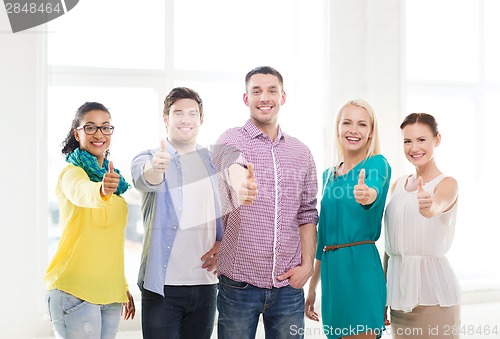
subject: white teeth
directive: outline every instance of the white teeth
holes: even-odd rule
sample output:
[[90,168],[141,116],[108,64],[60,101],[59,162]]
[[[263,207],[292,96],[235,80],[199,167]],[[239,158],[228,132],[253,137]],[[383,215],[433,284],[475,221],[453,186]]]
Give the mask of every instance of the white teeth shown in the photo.
[[347,140],[352,141],[358,141],[361,139],[359,138],[347,137]]
[[95,146],[98,146],[99,147],[105,144],[102,142],[98,142],[100,143],[93,142],[95,143],[91,143]]

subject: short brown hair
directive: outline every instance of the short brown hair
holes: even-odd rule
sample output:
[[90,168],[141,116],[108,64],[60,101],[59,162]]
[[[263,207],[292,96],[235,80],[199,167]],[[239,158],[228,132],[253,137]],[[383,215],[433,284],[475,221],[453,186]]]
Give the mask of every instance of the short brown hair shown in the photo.
[[260,66],[253,69],[246,74],[245,79],[245,85],[247,90],[248,84],[252,76],[258,74],[269,74],[277,77],[281,86],[282,90],[283,88],[283,78],[279,71],[270,66]]
[[199,109],[200,117],[203,117],[203,103],[199,94],[195,91],[189,88],[185,87],[177,87],[172,89],[165,99],[164,102],[164,106],[163,115],[169,115],[169,111],[173,104],[177,101],[181,99],[191,99],[197,102]]

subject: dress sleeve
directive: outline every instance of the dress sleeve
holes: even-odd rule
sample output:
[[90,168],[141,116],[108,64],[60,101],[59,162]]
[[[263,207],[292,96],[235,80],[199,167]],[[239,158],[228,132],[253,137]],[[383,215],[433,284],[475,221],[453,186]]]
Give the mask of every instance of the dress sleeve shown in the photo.
[[318,224],[317,197],[318,188],[316,166],[311,152],[309,150],[307,158],[307,169],[303,185],[303,190],[301,194],[301,198],[300,207],[298,211],[297,216],[298,225],[311,224]]
[[365,182],[367,186],[376,190],[377,192],[377,198],[371,205],[363,206],[367,209],[374,207],[378,205],[379,201],[384,200],[390,183],[391,173],[391,168],[385,157],[381,155],[376,155],[369,158],[361,168],[365,168]]

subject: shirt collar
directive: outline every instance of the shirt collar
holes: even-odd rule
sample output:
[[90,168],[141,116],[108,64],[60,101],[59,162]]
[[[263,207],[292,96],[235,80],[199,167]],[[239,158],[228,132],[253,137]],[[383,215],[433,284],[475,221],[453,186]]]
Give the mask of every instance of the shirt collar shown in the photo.
[[[248,132],[252,139],[264,134],[249,118],[244,126],[244,129]],[[285,134],[282,131],[280,126],[278,124],[278,131],[276,140],[281,140],[285,138]]]
[[[172,157],[180,157],[181,155],[169,141],[167,138],[167,150]],[[195,151],[197,151],[199,155],[200,154],[208,158],[209,158],[209,155],[207,155],[207,149],[198,144],[196,144],[195,147]]]
[[166,140],[167,144],[167,150],[172,157],[177,155],[181,155],[180,154],[173,146],[169,141],[168,139]]

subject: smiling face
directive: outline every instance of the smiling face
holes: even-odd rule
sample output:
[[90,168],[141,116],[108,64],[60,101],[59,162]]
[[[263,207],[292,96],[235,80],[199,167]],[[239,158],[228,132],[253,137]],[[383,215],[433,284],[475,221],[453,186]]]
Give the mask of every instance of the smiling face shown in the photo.
[[167,129],[169,142],[179,151],[190,151],[194,150],[196,144],[196,140],[200,127],[203,122],[203,117],[200,116],[199,107],[198,103],[195,100],[183,98],[175,101],[170,108],[169,113],[170,114],[164,115],[164,119]]
[[[111,143],[112,135],[104,135],[99,128],[94,135],[87,135],[83,129],[74,129],[73,132],[76,140],[79,142],[80,148],[95,156],[101,167],[107,151]],[[85,114],[80,123],[80,127],[91,125],[92,126],[111,126],[111,118],[109,113],[101,110],[91,110]]]
[[243,97],[244,103],[249,107],[252,121],[259,129],[264,130],[277,127],[278,123],[278,113],[281,105],[285,103],[286,99],[286,95],[277,76],[270,74],[259,74],[253,74],[247,83],[247,91]]
[[367,151],[369,142],[372,135],[372,127],[373,123],[369,113],[363,108],[356,105],[350,104],[344,107],[339,117],[337,134],[345,154],[349,153],[354,154],[365,154]]
[[430,127],[426,124],[414,123],[405,126],[402,131],[404,142],[404,152],[407,159],[415,166],[421,166],[425,165],[434,159],[434,150],[439,145],[441,137],[439,133],[435,136]]

